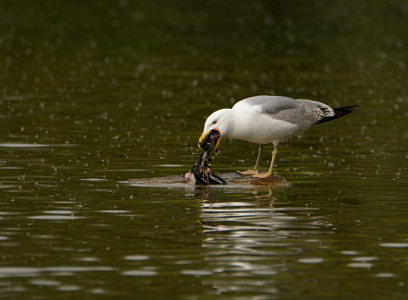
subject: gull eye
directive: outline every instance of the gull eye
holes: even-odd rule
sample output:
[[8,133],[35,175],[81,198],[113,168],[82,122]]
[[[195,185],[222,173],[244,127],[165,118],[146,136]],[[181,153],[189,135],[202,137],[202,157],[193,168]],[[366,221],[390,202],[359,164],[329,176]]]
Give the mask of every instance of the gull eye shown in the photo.
[[217,124],[217,120],[215,120],[212,122],[212,126],[213,125]]

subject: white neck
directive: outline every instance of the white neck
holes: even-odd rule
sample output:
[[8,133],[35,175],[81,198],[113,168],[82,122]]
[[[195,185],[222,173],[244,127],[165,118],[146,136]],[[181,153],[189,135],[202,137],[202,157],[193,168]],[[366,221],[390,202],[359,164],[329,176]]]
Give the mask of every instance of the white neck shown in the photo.
[[221,131],[225,137],[232,138],[234,138],[235,134],[235,115],[233,110],[231,109],[225,109],[222,120],[223,125]]

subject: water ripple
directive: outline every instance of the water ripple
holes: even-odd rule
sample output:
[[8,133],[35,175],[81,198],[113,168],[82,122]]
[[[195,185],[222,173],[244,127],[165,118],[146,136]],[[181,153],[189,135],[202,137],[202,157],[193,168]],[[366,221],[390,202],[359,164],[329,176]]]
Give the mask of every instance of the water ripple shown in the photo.
[[157,275],[157,271],[151,270],[126,270],[128,271],[124,271],[120,274],[127,276],[153,276]]
[[408,243],[401,243],[396,242],[392,243],[384,243],[380,244],[381,247],[394,248],[408,248]]
[[62,220],[72,220],[81,219],[85,217],[74,216],[60,215],[34,215],[36,216],[31,216],[27,217],[30,219],[39,220],[57,220],[55,221]]
[[51,145],[41,144],[37,144],[19,143],[2,143],[1,142],[0,147],[11,148],[28,148],[45,147],[51,147]]
[[[260,280],[261,276],[265,278],[279,273],[286,268],[279,262],[284,259],[296,257],[304,251],[304,244],[297,244],[294,238],[308,234],[318,234],[323,231],[327,232],[328,225],[318,217],[313,216],[313,212],[318,209],[309,207],[289,207],[275,206],[271,203],[265,202],[261,203],[247,202],[225,202],[211,203],[205,202],[201,208],[201,219],[206,237],[203,241],[203,247],[210,251],[208,258],[209,267],[204,272],[213,272],[213,276],[221,280],[212,279],[210,281],[219,293],[228,292],[252,292],[256,290],[265,294],[276,293],[272,278]],[[304,257],[296,260],[300,263],[307,264],[324,263],[324,257]],[[234,277],[247,279],[239,281],[235,280],[232,285],[220,279],[227,275]],[[319,242],[313,238],[312,242]]]
[[139,261],[148,260],[149,258],[149,256],[145,255],[129,255],[124,257],[125,260],[134,261]]

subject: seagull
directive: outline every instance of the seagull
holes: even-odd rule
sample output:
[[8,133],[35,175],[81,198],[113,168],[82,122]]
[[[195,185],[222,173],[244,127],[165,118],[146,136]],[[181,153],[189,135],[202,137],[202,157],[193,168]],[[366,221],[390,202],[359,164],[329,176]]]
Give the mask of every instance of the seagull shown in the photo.
[[[273,175],[273,168],[278,151],[278,146],[280,142],[294,136],[298,135],[314,125],[333,120],[353,112],[358,105],[347,106],[334,108],[324,103],[316,101],[304,99],[294,99],[282,96],[274,96],[263,95],[247,98],[239,101],[231,108],[221,109],[212,113],[206,120],[202,134],[199,139],[199,147],[210,133],[217,131],[219,136],[215,146],[215,152],[218,152],[220,142],[222,137],[247,141],[258,144],[258,154],[254,168],[246,171],[236,171],[242,175],[251,175],[256,178],[265,178]],[[273,144],[272,156],[269,169],[266,173],[259,173],[259,166],[264,144]]]

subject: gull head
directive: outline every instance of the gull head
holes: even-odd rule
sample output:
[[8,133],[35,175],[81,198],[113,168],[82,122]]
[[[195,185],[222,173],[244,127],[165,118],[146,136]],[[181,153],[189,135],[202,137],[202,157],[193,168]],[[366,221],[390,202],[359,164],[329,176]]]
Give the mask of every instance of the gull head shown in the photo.
[[231,109],[222,109],[217,111],[216,111],[209,116],[205,122],[204,129],[199,139],[198,144],[199,148],[206,150],[204,151],[209,151],[215,146],[214,151],[217,153],[219,149],[219,145],[221,140],[221,137],[225,135],[228,131],[229,126],[231,118],[231,114],[230,113]]

